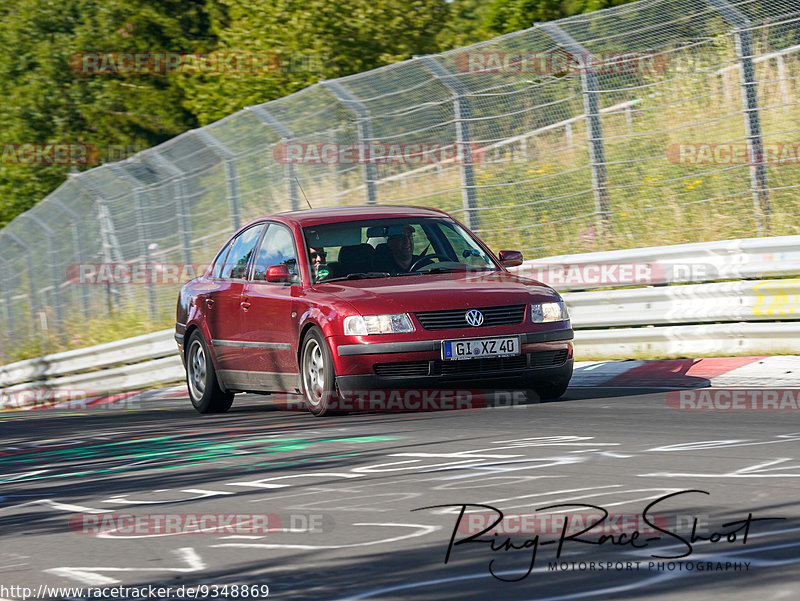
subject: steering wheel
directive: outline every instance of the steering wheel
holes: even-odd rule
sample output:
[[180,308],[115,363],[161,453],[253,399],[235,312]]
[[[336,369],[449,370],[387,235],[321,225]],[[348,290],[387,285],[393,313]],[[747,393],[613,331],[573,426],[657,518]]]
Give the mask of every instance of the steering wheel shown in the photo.
[[449,261],[453,260],[449,257],[437,254],[433,254],[427,255],[421,257],[410,266],[409,269],[411,271],[415,270],[422,266],[432,263],[434,258],[438,259],[441,261]]

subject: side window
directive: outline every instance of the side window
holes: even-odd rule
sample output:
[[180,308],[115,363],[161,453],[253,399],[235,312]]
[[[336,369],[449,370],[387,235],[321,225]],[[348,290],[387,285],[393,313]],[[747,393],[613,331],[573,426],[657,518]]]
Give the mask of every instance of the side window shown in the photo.
[[291,232],[287,227],[277,224],[271,224],[263,240],[256,259],[253,279],[257,281],[265,281],[267,268],[274,265],[284,264],[292,275],[297,276],[299,272],[297,266],[297,256]]
[[255,249],[256,244],[265,225],[262,224],[251,227],[243,232],[233,240],[230,250],[224,262],[220,277],[227,279],[244,279],[246,275],[247,264]]
[[212,268],[211,273],[211,278],[219,278],[221,273],[228,253],[234,240],[230,240],[225,246],[219,253]]

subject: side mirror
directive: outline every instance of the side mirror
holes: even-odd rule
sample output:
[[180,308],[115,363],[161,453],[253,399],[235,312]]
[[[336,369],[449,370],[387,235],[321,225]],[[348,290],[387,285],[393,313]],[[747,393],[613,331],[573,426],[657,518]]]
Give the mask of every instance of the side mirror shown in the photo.
[[267,282],[276,283],[288,282],[292,280],[292,277],[286,265],[282,264],[279,264],[268,267],[265,278]]
[[523,256],[521,251],[511,250],[501,250],[499,253],[499,258],[501,263],[506,267],[513,267],[521,265],[523,262]]

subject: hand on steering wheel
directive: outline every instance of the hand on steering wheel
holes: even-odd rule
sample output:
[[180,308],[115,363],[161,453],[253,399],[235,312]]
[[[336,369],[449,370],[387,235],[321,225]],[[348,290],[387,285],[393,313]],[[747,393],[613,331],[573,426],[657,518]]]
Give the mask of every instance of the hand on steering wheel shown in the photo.
[[441,261],[451,261],[452,259],[446,256],[435,254],[430,255],[422,256],[409,267],[409,270],[412,271],[417,269],[422,266],[432,263],[434,258],[438,259]]

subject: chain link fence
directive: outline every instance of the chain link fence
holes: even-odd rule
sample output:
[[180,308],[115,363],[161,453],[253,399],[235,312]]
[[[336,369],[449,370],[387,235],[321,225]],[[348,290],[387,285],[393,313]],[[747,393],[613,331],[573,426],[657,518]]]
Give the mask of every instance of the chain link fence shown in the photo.
[[798,192],[800,165],[798,82],[800,71],[800,5],[793,1],[645,0],[540,25],[482,43],[315,85],[296,94],[247,109],[128,158],[71,176],[63,185],[0,232],[0,322],[3,336],[0,363],[12,358],[11,343],[29,340],[66,343],[95,319],[140,314],[161,328],[170,326],[178,288],[206,263],[235,228],[260,215],[307,207],[304,194],[313,207],[394,203],[432,206],[448,211],[477,232],[493,249],[520,248],[527,258],[574,252],[732,238],[800,233]]

